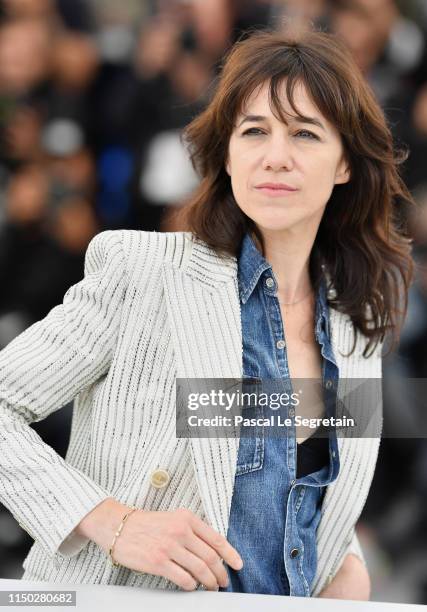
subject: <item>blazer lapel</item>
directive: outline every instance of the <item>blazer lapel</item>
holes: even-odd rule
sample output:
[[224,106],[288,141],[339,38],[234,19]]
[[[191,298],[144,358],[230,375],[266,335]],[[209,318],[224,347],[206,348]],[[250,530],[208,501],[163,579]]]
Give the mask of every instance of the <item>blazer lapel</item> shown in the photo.
[[[182,269],[165,264],[163,268],[163,281],[174,346],[176,352],[177,378],[242,378],[242,346],[240,308],[237,280],[237,260],[233,258],[222,259],[204,243],[195,242],[185,248],[192,249],[186,267]],[[189,441],[194,470],[206,516],[211,526],[226,537],[236,468],[239,439],[234,437],[217,437],[207,438],[191,437]]]

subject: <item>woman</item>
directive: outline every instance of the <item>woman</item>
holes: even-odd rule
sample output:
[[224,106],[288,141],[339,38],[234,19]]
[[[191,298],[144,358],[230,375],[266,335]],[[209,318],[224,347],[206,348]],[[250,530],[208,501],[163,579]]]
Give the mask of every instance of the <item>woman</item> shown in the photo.
[[[252,377],[320,379],[336,401],[339,384],[348,379],[381,378],[381,345],[389,329],[397,336],[401,300],[405,301],[412,270],[408,242],[397,227],[398,205],[411,199],[399,176],[390,134],[382,112],[347,51],[331,34],[307,33],[294,40],[279,34],[258,33],[232,48],[211,104],[185,131],[202,181],[187,211],[189,232],[104,231],[94,238],[88,247],[84,280],[67,290],[63,303],[13,341],[0,354],[0,499],[36,541],[25,561],[24,579],[194,589],[199,583],[210,589],[363,599],[369,598],[369,579],[354,529],[368,492],[378,452],[379,437],[353,439],[305,440],[292,429],[286,438],[263,439],[262,453],[253,452],[252,439],[225,437],[176,437],[175,379]],[[69,402],[75,397],[70,443],[65,462],[28,426]]]

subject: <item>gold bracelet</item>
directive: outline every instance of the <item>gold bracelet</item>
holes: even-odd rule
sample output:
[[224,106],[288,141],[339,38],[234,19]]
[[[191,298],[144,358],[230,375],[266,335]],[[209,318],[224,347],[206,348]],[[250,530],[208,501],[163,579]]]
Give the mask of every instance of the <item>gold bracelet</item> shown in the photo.
[[122,530],[125,523],[128,518],[137,508],[133,506],[132,506],[130,511],[127,512],[123,518],[121,523],[118,528],[117,532],[116,532],[108,554],[112,565],[116,567],[120,565],[120,564],[115,561],[113,557],[113,551],[116,541]]

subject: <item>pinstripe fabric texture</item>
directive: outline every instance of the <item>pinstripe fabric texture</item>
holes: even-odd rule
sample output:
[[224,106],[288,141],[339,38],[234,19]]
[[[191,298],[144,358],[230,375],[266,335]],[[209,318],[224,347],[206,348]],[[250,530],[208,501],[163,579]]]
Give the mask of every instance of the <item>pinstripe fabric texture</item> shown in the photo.
[[[240,378],[242,373],[242,344],[236,258],[220,258],[211,248],[184,232],[165,233],[119,230],[102,232],[91,241],[86,254],[84,279],[67,290],[62,303],[12,341],[0,354],[0,499],[35,541],[25,561],[23,578],[55,582],[116,584],[156,588],[179,589],[175,584],[159,576],[138,574],[124,567],[113,567],[96,544],[73,533],[73,529],[88,512],[108,497],[149,510],[168,510],[186,506],[226,537],[239,439],[176,439],[175,422],[175,378]],[[317,538],[319,562],[313,587],[316,596],[336,572],[348,551],[362,556],[354,529],[368,493],[375,466],[379,443],[379,438],[340,439],[340,476],[327,488]],[[366,340],[359,336],[355,352],[349,357],[354,332],[347,316],[330,308],[332,346],[340,371],[340,386],[348,379],[381,378],[381,348],[366,360],[361,354]],[[46,445],[30,426],[75,398],[70,441],[65,461]],[[160,467],[172,476],[166,488],[156,489],[150,483],[150,475]]]

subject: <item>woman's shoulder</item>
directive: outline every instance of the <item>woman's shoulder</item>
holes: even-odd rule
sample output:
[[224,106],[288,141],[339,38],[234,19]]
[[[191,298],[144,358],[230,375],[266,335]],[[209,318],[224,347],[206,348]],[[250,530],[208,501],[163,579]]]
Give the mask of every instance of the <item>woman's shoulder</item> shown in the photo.
[[149,260],[151,265],[160,264],[167,262],[179,267],[186,260],[186,254],[190,253],[192,249],[193,236],[191,232],[180,231],[176,232],[162,232],[138,230],[119,229],[115,230],[106,230],[99,233],[93,238],[87,250],[101,249],[107,252],[112,250],[115,246],[120,245],[126,266],[140,264]]

